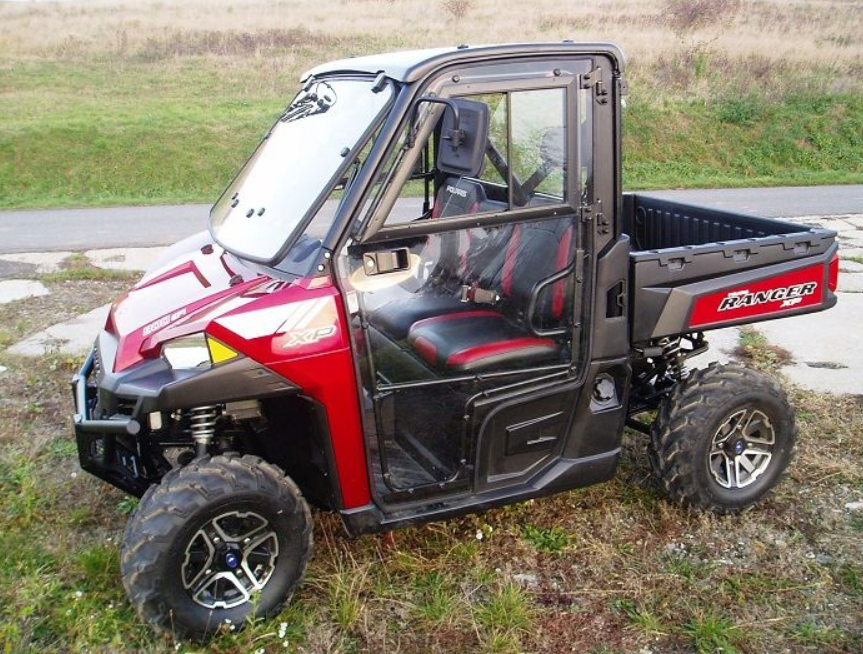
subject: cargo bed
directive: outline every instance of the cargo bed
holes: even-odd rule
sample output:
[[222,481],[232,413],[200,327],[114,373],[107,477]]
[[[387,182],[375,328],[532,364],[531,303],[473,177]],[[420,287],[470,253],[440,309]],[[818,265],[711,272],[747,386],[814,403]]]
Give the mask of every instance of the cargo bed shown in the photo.
[[833,306],[838,263],[835,232],[782,221],[665,200],[628,192],[623,198],[623,232],[629,236],[632,291],[629,299],[632,318],[631,342],[639,344],[658,338],[816,311]]

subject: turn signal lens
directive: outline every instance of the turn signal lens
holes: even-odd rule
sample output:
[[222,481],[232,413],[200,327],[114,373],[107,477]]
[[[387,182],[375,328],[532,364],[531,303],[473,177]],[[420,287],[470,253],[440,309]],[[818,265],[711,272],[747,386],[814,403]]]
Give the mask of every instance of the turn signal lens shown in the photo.
[[235,351],[229,347],[214,339],[208,335],[206,338],[210,356],[210,358],[213,364],[218,364],[232,359],[240,355]]

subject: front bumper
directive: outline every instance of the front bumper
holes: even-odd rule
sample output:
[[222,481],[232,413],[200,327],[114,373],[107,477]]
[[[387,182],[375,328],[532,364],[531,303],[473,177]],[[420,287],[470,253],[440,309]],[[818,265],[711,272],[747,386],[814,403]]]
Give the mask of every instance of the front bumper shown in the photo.
[[142,460],[136,437],[142,430],[137,416],[117,414],[105,419],[95,419],[91,417],[98,402],[96,385],[89,383],[96,365],[97,351],[93,348],[79,371],[71,380],[75,411],[73,423],[80,463],[82,469],[133,495],[141,497],[151,483],[144,473]]
[[113,372],[116,338],[103,331],[81,368],[71,381],[75,408],[73,423],[81,466],[84,470],[139,498],[153,482],[158,481],[164,462],[159,453],[158,434],[149,430],[149,413],[162,413],[248,399],[261,399],[300,393],[300,388],[250,358],[243,357],[203,370],[173,370],[162,358],[146,360],[121,372]]

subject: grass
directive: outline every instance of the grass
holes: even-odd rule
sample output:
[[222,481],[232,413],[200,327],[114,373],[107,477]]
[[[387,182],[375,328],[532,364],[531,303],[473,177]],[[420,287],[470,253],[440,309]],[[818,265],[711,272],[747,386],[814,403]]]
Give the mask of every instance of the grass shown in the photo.
[[570,535],[563,530],[557,527],[547,528],[540,528],[529,525],[524,526],[524,539],[538,550],[544,552],[559,552],[565,548],[570,544]]
[[757,0],[743,10],[739,2],[687,3],[665,0],[645,2],[602,0],[577,9],[559,0],[542,0],[527,21],[516,0],[454,0],[428,5],[417,0],[307,3],[215,0],[204,8],[200,0],[170,7],[158,2],[97,1],[46,6],[0,3],[0,208],[213,201],[297,88],[299,73],[316,63],[349,55],[442,44],[440,25],[446,25],[446,42],[472,42],[477,37],[466,27],[482,20],[487,41],[581,39],[618,41],[629,56],[630,99],[625,114],[625,184],[631,188],[839,183],[863,181],[863,100],[860,71],[863,50],[854,28],[862,20],[857,4],[804,1],[778,11],[773,0]]
[[[315,512],[315,553],[305,581],[283,613],[238,632],[227,631],[206,648],[161,640],[133,614],[120,583],[118,556],[123,527],[136,502],[80,470],[68,428],[68,378],[81,362],[77,357],[49,356],[39,360],[21,359],[0,352],[0,363],[8,368],[0,377],[0,604],[0,650],[15,652],[121,651],[237,654],[241,652],[500,652],[721,652],[773,651],[855,653],[863,646],[863,548],[861,516],[844,511],[845,504],[863,497],[863,418],[859,398],[822,396],[789,388],[799,418],[798,456],[787,478],[766,501],[739,516],[717,517],[690,513],[665,502],[650,476],[643,439],[628,434],[617,478],[605,484],[381,536],[347,539],[334,515]],[[79,312],[103,303],[127,282],[74,280],[52,284],[52,295],[12,305],[2,324],[28,316],[27,332],[42,328],[62,306],[74,304]],[[774,373],[778,365],[764,340],[745,331],[741,342],[751,361]],[[81,267],[87,262],[74,256],[65,265]]]
[[739,359],[756,368],[763,369],[774,369],[792,362],[792,356],[788,351],[767,341],[766,337],[755,329],[750,327],[743,327],[740,332],[739,344],[735,350],[735,354]]
[[741,628],[726,618],[712,614],[701,617],[692,618],[684,627],[684,632],[691,640],[699,654],[739,654],[740,650],[732,643],[741,639],[743,632]]

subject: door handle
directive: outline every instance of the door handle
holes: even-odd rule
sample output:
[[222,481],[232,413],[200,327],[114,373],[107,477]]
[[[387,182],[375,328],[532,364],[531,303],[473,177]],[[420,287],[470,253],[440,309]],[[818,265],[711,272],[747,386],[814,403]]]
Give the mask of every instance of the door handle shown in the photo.
[[409,248],[404,247],[391,250],[371,252],[363,253],[363,261],[364,271],[366,275],[374,275],[406,270],[410,267],[410,253]]

